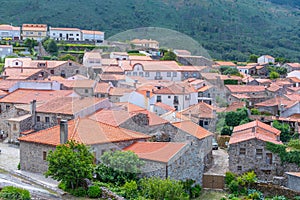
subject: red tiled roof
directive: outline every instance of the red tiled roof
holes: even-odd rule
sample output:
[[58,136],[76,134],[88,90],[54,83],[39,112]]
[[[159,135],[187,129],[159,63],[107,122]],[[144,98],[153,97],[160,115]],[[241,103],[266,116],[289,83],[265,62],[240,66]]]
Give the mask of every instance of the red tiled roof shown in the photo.
[[74,92],[70,90],[41,90],[19,89],[11,93],[4,97],[5,98],[0,99],[0,103],[9,103],[22,104],[26,104],[30,103],[34,99],[41,102],[45,102],[58,97],[63,97],[71,95]]
[[300,63],[286,63],[287,65],[293,68],[300,68]]
[[83,98],[77,97],[59,97],[51,100],[37,107],[37,112],[48,113],[56,113],[61,114],[74,115],[78,113],[80,111],[86,108],[94,106],[98,103],[107,99],[99,98],[87,97]]
[[208,104],[203,102],[198,102],[200,103],[190,106],[190,107],[183,110],[177,113],[181,113],[187,116],[190,114],[193,116],[197,116],[199,118],[208,118],[212,119],[216,117],[214,114],[214,112],[215,108]]
[[215,63],[220,66],[236,66],[236,64],[232,62],[222,61],[216,61]]
[[184,143],[164,142],[137,142],[123,149],[125,151],[133,151],[136,155],[137,153],[138,157],[142,159],[156,161],[166,163],[168,162],[179,152],[188,144]]
[[297,103],[297,101],[289,100],[285,98],[281,97],[276,97],[271,99],[258,103],[254,105],[258,107],[263,107],[276,106],[283,105],[288,108],[289,107],[290,107],[296,103]]
[[[300,83],[300,79],[296,77],[288,77],[288,80],[289,78],[292,82],[296,83]],[[299,65],[299,67],[300,67],[300,66]]]
[[76,28],[67,28],[53,27],[48,28],[51,30],[49,31],[53,30],[64,31],[80,31],[80,29]]
[[43,71],[43,69],[36,69],[18,68],[5,68],[4,72],[3,73],[4,76],[8,76],[9,77],[5,79],[8,80],[24,80],[30,78],[30,77],[39,73]]
[[161,102],[157,102],[156,104],[155,102],[155,106],[159,107],[167,111],[175,111],[176,109],[175,108]]
[[130,119],[133,115],[126,111],[122,110],[109,110],[103,109],[90,116],[89,118],[102,123],[108,124],[115,127],[119,126],[126,121]]
[[127,88],[112,87],[114,88],[110,88],[109,93],[110,96],[124,96],[122,95],[130,93],[135,90]]
[[242,108],[246,106],[246,103],[242,101],[243,102],[234,102],[229,105],[224,111],[225,112],[235,111],[239,108]]
[[271,85],[267,88],[266,88],[268,91],[275,92],[281,89],[282,88],[275,83],[271,83]]
[[109,92],[108,88],[109,90],[110,84],[105,82],[100,82],[102,83],[97,83],[97,84],[94,90],[94,93],[107,93]]
[[186,83],[173,83],[173,84],[163,88],[155,91],[154,93],[157,94],[184,94],[195,93],[196,91],[195,89],[188,84]]
[[264,86],[250,85],[226,85],[226,86],[231,93],[240,93],[257,92],[261,92],[265,91],[265,87]]
[[260,140],[272,142],[278,144],[282,144],[282,142],[277,140],[277,137],[281,135],[279,130],[272,127],[257,120],[254,121],[249,123],[234,127],[233,133],[230,139],[229,144],[239,143],[240,142],[245,141],[256,138]]
[[[150,138],[150,136],[137,132],[117,127],[115,127],[95,121],[91,119],[85,118],[78,118],[74,120],[68,121],[68,140],[73,140],[87,145],[100,144],[119,142],[133,140],[146,139]],[[30,134],[19,138],[20,141],[44,144],[54,146],[60,145],[60,125],[58,125],[53,127]]]
[[99,35],[103,35],[104,33],[105,32],[90,30],[82,30],[80,31],[84,34],[89,34],[94,35],[92,34]]
[[117,74],[99,74],[100,79],[104,81],[116,81],[125,80],[125,75]]
[[181,122],[177,122],[173,123],[173,125],[189,134],[194,136],[198,138],[198,139],[202,139],[204,138],[212,135],[212,133],[200,126],[196,124],[191,121],[183,121]]

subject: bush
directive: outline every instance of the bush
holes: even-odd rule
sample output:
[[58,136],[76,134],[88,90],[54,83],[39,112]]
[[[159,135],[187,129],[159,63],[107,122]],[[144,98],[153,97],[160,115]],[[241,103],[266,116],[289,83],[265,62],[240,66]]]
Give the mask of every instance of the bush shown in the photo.
[[30,200],[31,198],[29,191],[24,189],[19,188],[11,186],[7,186],[3,188],[0,193],[0,199],[7,200]]
[[231,172],[226,172],[225,175],[225,184],[228,185],[234,180],[235,180],[236,176],[237,175]]
[[289,200],[284,196],[276,196],[271,199],[273,200]]
[[231,193],[237,194],[239,191],[239,184],[236,180],[232,180],[229,185],[228,187]]
[[263,200],[264,198],[262,192],[258,191],[254,189],[249,189],[248,192],[248,198],[255,200]]
[[200,196],[202,189],[202,187],[198,184],[195,185],[195,186],[191,188],[191,191],[190,198],[196,198]]
[[251,114],[254,115],[260,115],[261,114],[259,110],[255,108],[252,108],[251,110]]
[[172,180],[168,179],[152,178],[144,178],[140,180],[140,186],[141,196],[145,197],[148,199],[165,199],[180,200],[189,199],[188,194],[185,193],[182,183],[179,181]]
[[94,186],[90,186],[88,189],[87,194],[89,198],[97,198],[101,196],[102,192],[101,188],[99,186],[93,185]]
[[298,150],[300,150],[300,140],[298,139],[293,139],[289,141],[288,146]]
[[224,126],[221,131],[221,135],[227,135],[231,136],[232,132],[232,131],[229,126]]
[[127,181],[121,189],[122,190],[124,194],[123,196],[127,199],[133,199],[138,197],[138,186],[136,182],[136,181],[131,180],[133,181],[128,182]]
[[77,197],[85,197],[87,195],[87,191],[82,187],[79,187],[75,189],[71,189],[69,190],[70,194],[71,194]]

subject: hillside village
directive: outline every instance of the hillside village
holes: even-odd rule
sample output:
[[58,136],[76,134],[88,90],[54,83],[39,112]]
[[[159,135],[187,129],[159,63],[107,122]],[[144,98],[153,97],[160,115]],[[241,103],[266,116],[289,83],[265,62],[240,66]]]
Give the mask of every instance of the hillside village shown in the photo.
[[[98,47],[105,45],[104,32],[100,31],[50,27],[44,24],[24,24],[21,28],[8,25],[0,25],[0,39],[6,44],[0,45],[0,56],[4,60],[0,83],[0,137],[3,145],[12,145],[18,148],[20,153],[20,171],[43,174],[48,168],[47,157],[50,151],[54,151],[57,146],[71,140],[90,146],[96,163],[100,163],[102,154],[109,151],[132,151],[146,164],[141,168],[143,177],[156,177],[183,180],[191,179],[205,188],[224,189],[224,178],[226,170],[240,175],[253,170],[260,182],[272,184],[300,193],[300,174],[299,149],[288,144],[299,142],[300,122],[300,63],[291,63],[278,60],[269,55],[258,56],[246,63],[213,60],[200,56],[196,56],[185,49],[170,49],[162,51],[159,46],[159,42],[150,38],[141,38],[130,41],[131,50],[110,52]],[[37,51],[43,49],[49,57],[50,52],[42,45],[45,40],[75,44],[95,44],[95,49],[85,49],[80,59],[75,53],[70,60],[46,59],[39,51],[36,56],[23,56],[17,53],[13,44],[17,41],[21,43],[27,39],[37,41]],[[288,149],[285,153],[279,152],[276,145],[286,145]],[[216,163],[221,155],[224,162],[219,171]],[[222,184],[213,184],[220,176],[223,180]],[[294,160],[285,156],[294,153]],[[5,150],[1,149],[1,157],[5,156]],[[206,181],[211,175],[212,181]]]

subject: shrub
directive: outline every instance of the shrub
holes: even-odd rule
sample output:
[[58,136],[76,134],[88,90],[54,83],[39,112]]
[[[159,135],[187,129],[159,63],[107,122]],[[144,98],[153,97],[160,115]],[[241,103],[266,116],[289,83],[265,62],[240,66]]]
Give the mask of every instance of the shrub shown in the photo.
[[17,168],[19,171],[21,167],[20,164],[20,163],[19,161]]
[[229,137],[232,133],[232,132],[229,126],[224,126],[221,131],[221,135],[229,135]]
[[30,200],[31,198],[29,191],[24,189],[19,188],[11,186],[7,186],[3,188],[0,193],[0,199],[6,200],[4,199],[11,200]]
[[91,186],[90,186],[87,191],[87,194],[89,198],[97,198],[101,196],[102,192],[99,186],[95,185]]
[[300,150],[300,140],[298,139],[293,139],[289,141],[288,146],[298,150]]
[[255,108],[252,108],[251,110],[251,114],[254,115],[260,115],[261,114],[259,110]]
[[248,192],[248,198],[255,200],[263,200],[264,198],[262,192],[258,191],[254,189],[249,189]]
[[276,196],[271,199],[273,200],[289,200],[284,196]]
[[73,195],[77,197],[85,197],[87,195],[87,191],[82,187],[77,187],[79,188],[72,189],[71,188],[69,192]]
[[202,189],[202,187],[198,184],[195,185],[195,186],[191,188],[191,191],[190,198],[196,198],[200,196]]
[[188,194],[185,193],[183,186],[181,182],[169,179],[162,179],[154,177],[152,178],[144,178],[140,180],[140,186],[141,196],[146,197],[148,198],[146,199],[165,199],[180,200],[189,199]]
[[235,180],[236,176],[237,175],[231,172],[226,172],[225,175],[225,184],[228,185],[234,180]]
[[68,188],[67,187],[65,183],[61,182],[58,184],[58,188],[64,190],[62,191],[67,191]]
[[229,185],[228,187],[231,193],[237,194],[239,190],[239,184],[236,180],[232,180]]
[[136,182],[136,181],[131,180],[133,181],[127,182],[125,183],[121,189],[123,191],[124,195],[125,198],[128,199],[133,199],[138,197],[138,186]]

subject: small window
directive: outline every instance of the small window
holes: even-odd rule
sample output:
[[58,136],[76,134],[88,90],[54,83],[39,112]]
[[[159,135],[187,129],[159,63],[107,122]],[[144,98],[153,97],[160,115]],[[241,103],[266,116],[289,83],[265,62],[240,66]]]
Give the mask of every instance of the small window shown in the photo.
[[189,73],[188,75],[188,72],[185,72],[184,75],[184,77],[188,77]]
[[47,158],[47,152],[45,151],[43,151],[43,160],[45,161]]
[[168,96],[168,99],[172,98],[170,97],[172,96]]
[[143,77],[143,72],[139,72],[139,76]]
[[40,116],[37,116],[36,118],[37,122],[40,122]]
[[167,77],[171,77],[171,72],[167,72]]
[[145,72],[145,77],[149,77],[149,75],[150,77],[149,72]]
[[79,74],[79,70],[76,70],[75,73],[78,74]]
[[133,76],[137,76],[137,72],[133,72]]
[[238,154],[243,155],[247,154],[246,153],[246,149],[244,148],[240,148],[240,153]]
[[89,92],[88,89],[85,89],[85,93],[88,93]]
[[50,118],[49,117],[45,117],[45,122],[48,123],[50,122]]
[[237,170],[240,171],[242,170],[242,166],[237,166]]
[[69,66],[72,66],[72,64],[73,63],[69,62]]
[[161,102],[161,96],[157,96],[157,102]]
[[178,111],[178,106],[174,106],[175,110]]
[[256,157],[257,157],[261,158],[263,154],[263,150],[261,149],[256,149]]
[[177,77],[177,72],[173,72],[173,77]]
[[156,76],[159,77],[161,76],[161,73],[160,72],[156,72]]
[[193,75],[194,79],[195,78],[197,77],[197,73],[194,72]]
[[6,105],[6,110],[10,109],[10,105]]
[[54,70],[53,69],[49,71],[51,72],[49,73],[54,74]]
[[79,36],[79,34],[76,34],[76,36]]
[[15,123],[13,125],[13,131],[16,131],[17,129],[17,127]]
[[131,72],[127,72],[127,76],[131,76]]
[[204,125],[207,126],[209,125],[208,121],[204,121]]

